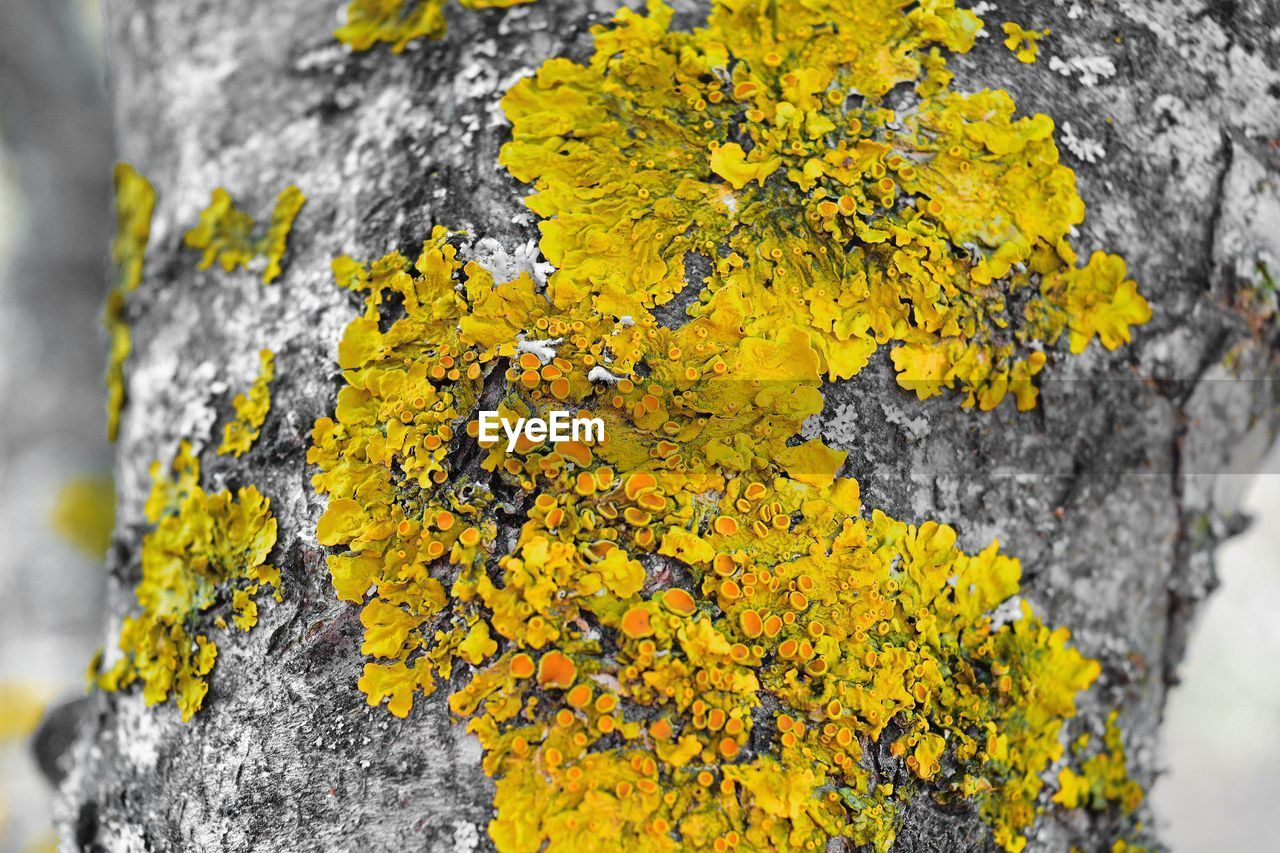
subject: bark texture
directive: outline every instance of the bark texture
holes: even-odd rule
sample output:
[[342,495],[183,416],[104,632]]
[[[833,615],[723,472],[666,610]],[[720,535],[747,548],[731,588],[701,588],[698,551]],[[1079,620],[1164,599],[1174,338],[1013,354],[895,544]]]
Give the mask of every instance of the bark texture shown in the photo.
[[[613,13],[612,3],[542,3],[507,11],[452,11],[448,38],[393,56],[381,49],[353,56],[333,40],[338,1],[108,0],[110,78],[121,154],[152,180],[159,194],[144,282],[129,305],[135,340],[117,466],[119,505],[106,643],[132,605],[150,461],[170,459],[180,438],[210,449],[231,412],[230,396],[253,380],[260,346],[278,353],[271,414],[256,449],[241,459],[204,455],[206,487],[256,485],[273,501],[286,594],[252,633],[223,642],[204,710],[185,726],[171,707],[147,709],[137,692],[95,696],[72,754],[59,812],[64,844],[72,850],[484,849],[493,787],[479,767],[479,748],[450,720],[441,691],[402,721],[367,706],[354,685],[361,666],[358,608],[335,601],[314,531],[324,503],[312,491],[304,458],[313,421],[332,411],[337,383],[335,344],[357,306],[329,275],[332,256],[376,257],[393,248],[413,249],[437,222],[514,248],[537,237],[519,202],[527,190],[495,165],[506,131],[496,101],[512,80],[554,55],[582,58],[590,49],[589,26]],[[1257,258],[1280,256],[1280,3],[1129,0],[1054,4],[1008,1],[987,16],[989,30],[1010,19],[1054,30],[1038,65],[1018,65],[994,36],[951,63],[959,88],[1005,87],[1024,113],[1044,112],[1106,150],[1092,164],[1067,151],[1089,211],[1076,247],[1122,253],[1156,313],[1128,348],[1057,360],[1043,375],[1041,403],[1031,414],[963,412],[952,398],[921,403],[897,386],[884,349],[857,378],[824,387],[827,406],[817,430],[849,457],[866,502],[908,522],[935,518],[956,525],[965,549],[979,549],[994,537],[1024,563],[1024,593],[1049,624],[1070,626],[1078,648],[1104,665],[1070,732],[1099,731],[1110,709],[1120,707],[1132,771],[1147,786],[1161,769],[1155,735],[1194,606],[1213,587],[1212,547],[1237,525],[1228,472],[1251,473],[1277,426],[1277,321],[1249,308],[1243,295]],[[290,239],[287,273],[270,288],[251,275],[200,271],[180,240],[216,186],[226,186],[246,209],[265,217],[278,191],[293,181],[310,197]],[[940,812],[923,801],[908,811],[898,841],[901,851],[982,849],[992,844],[976,814]],[[1032,835],[1032,850],[1100,849],[1115,828],[1104,818],[1049,812]],[[1049,58],[1110,58],[1115,74],[1053,71]]]

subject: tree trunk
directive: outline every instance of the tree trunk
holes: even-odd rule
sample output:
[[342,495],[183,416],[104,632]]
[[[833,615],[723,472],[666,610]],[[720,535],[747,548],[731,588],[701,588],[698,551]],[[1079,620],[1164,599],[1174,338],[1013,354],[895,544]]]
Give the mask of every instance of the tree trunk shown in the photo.
[[[271,561],[283,571],[283,601],[264,601],[256,629],[223,637],[203,709],[187,724],[171,706],[147,707],[138,689],[94,694],[61,796],[59,827],[65,848],[122,850],[485,849],[495,793],[476,742],[450,714],[446,689],[417,702],[407,720],[369,706],[356,685],[362,667],[360,607],[336,600],[315,528],[327,504],[312,488],[306,457],[313,423],[334,413],[337,342],[358,309],[330,272],[333,257],[376,258],[396,248],[413,253],[436,223],[494,240],[511,253],[538,236],[520,201],[529,190],[496,165],[510,131],[495,103],[518,76],[559,55],[583,62],[592,52],[588,28],[612,14],[611,4],[542,2],[510,10],[449,9],[449,34],[394,56],[383,47],[355,54],[333,40],[337,2],[107,0],[109,76],[121,156],[152,181],[158,196],[142,284],[127,304],[134,341],[117,461],[117,517],[106,645],[113,647],[122,617],[134,611],[151,461],[167,465],[184,439],[201,451],[205,489],[254,485],[270,499],[280,535]],[[898,386],[885,348],[851,379],[823,383],[824,411],[811,430],[848,454],[865,505],[912,524],[934,519],[957,527],[961,550],[975,554],[994,538],[1023,564],[1022,596],[1049,626],[1068,626],[1076,649],[1102,666],[1069,731],[1101,733],[1109,712],[1119,708],[1130,773],[1147,788],[1161,768],[1156,732],[1195,606],[1214,586],[1213,547],[1239,526],[1227,473],[1251,473],[1269,446],[1277,424],[1276,321],[1253,296],[1262,265],[1280,257],[1280,7],[1275,3],[1132,0],[1104,5],[1005,1],[972,52],[950,60],[957,90],[1005,87],[1025,116],[1040,111],[1106,150],[1099,156],[1080,141],[1064,152],[1089,211],[1074,242],[1082,257],[1099,248],[1123,255],[1155,314],[1127,347],[1056,358],[1040,377],[1040,403],[1032,412],[965,410],[949,395],[923,402]],[[244,271],[200,270],[182,238],[218,185],[261,221],[280,190],[292,182],[309,197],[289,238],[286,273],[269,287]],[[943,808],[924,796],[902,807],[895,850],[995,849],[990,833],[972,808]],[[1060,809],[1045,795],[1030,850],[1104,849],[1150,815]],[[254,451],[240,458],[213,454],[236,392],[250,387],[263,346],[277,353],[270,414]],[[1053,30],[1036,65],[1015,63],[998,36],[1002,19]],[[1085,62],[1055,74],[1050,58],[1108,57],[1116,70],[1091,79]],[[704,4],[682,3],[677,26],[696,26]]]

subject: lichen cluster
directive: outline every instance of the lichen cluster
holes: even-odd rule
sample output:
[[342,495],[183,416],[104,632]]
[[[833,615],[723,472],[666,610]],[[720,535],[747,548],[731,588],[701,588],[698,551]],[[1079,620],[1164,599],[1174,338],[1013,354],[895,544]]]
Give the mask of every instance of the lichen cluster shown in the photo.
[[1005,35],[1004,44],[1006,48],[1013,52],[1019,61],[1028,64],[1034,64],[1038,57],[1040,40],[1050,35],[1050,29],[1036,30],[1027,29],[1015,22],[1007,22],[1002,25],[1002,30]]
[[[1005,849],[1018,850],[1036,813],[1042,772],[1062,754],[1058,731],[1099,667],[1067,645],[1067,630],[1046,628],[1024,603],[1003,622],[992,613],[1019,590],[1020,565],[991,547],[974,556],[959,551],[953,529],[933,522],[909,525],[861,508],[856,481],[837,476],[845,456],[816,442],[790,444],[805,418],[819,411],[822,357],[803,328],[784,326],[768,337],[746,331],[754,319],[745,296],[726,286],[711,309],[677,330],[662,327],[642,305],[633,317],[608,316],[586,301],[557,306],[527,276],[499,284],[436,229],[415,262],[395,252],[367,266],[340,257],[333,265],[339,283],[366,296],[366,311],[348,326],[337,353],[344,379],[334,417],[317,421],[308,461],[319,466],[313,485],[330,500],[317,532],[321,544],[343,547],[328,560],[338,597],[361,604],[366,667],[359,688],[399,717],[443,681],[451,685],[450,707],[479,739],[498,788],[490,833],[499,849],[819,849],[834,835],[885,850],[894,838],[897,805],[925,791],[942,800],[974,799]],[[513,418],[557,409],[588,410],[606,420],[605,442],[479,446],[474,415],[483,406]],[[883,761],[904,768],[894,780]]]
[[954,92],[942,50],[969,51],[982,22],[948,0],[916,3],[905,0],[719,0],[704,27],[689,32],[671,31],[672,10],[655,0],[645,16],[622,9],[613,26],[595,29],[595,53],[586,65],[558,57],[515,86],[502,103],[514,127],[500,158],[514,176],[535,185],[527,206],[541,217],[541,250],[556,268],[547,292],[559,308],[586,301],[607,315],[633,315],[669,300],[686,286],[688,256],[701,256],[710,270],[689,313],[705,317],[740,299],[748,305],[746,332],[773,341],[786,329],[802,329],[830,379],[855,375],[878,346],[890,344],[900,383],[925,398],[957,386],[966,406],[995,407],[1009,393],[1023,409],[1035,405],[1034,376],[1045,366],[1048,348],[1065,335],[1078,353],[1096,336],[1108,349],[1118,347],[1151,314],[1120,258],[1097,252],[1081,267],[1069,236],[1085,215],[1072,170],[1061,164],[1048,116],[1017,117],[1013,99],[1003,91]]
[[[146,703],[159,704],[173,696],[185,722],[200,708],[208,689],[207,677],[218,655],[215,643],[200,630],[200,622],[208,611],[229,612],[236,627],[247,632],[258,622],[257,595],[271,589],[279,600],[280,573],[265,562],[276,541],[276,524],[267,500],[252,486],[239,489],[234,498],[227,490],[209,494],[200,485],[200,465],[189,444],[183,442],[173,463],[173,476],[167,476],[158,462],[152,464],[153,487],[145,508],[147,521],[155,527],[142,540],[141,579],[134,591],[141,613],[124,619],[118,642],[120,653],[104,671],[99,658],[90,666],[90,678],[101,689],[115,692],[141,679]],[[214,625],[226,628],[225,616],[216,615]]]
[[108,294],[103,320],[108,336],[108,363],[106,375],[107,399],[107,440],[114,442],[118,436],[120,418],[125,399],[124,363],[131,351],[131,333],[125,314],[126,296],[138,287],[142,278],[145,254],[150,235],[151,222],[156,196],[151,184],[129,164],[121,162],[114,169],[116,230],[111,247],[111,255],[116,271],[116,279]]
[[[381,42],[391,44],[392,53],[402,53],[410,42],[420,38],[439,39],[446,35],[447,25],[444,10],[450,0],[351,0],[346,9],[345,23],[335,32],[335,38],[355,51],[366,51]],[[457,0],[459,5],[468,9],[505,8],[530,2],[534,0]]]
[[247,393],[238,394],[233,400],[236,418],[225,425],[223,442],[216,451],[220,454],[230,453],[237,457],[248,451],[259,436],[261,428],[270,409],[271,402],[269,385],[275,379],[274,352],[265,348],[259,352],[260,372]]
[[207,269],[217,261],[226,272],[239,267],[247,270],[261,264],[263,282],[269,284],[282,273],[281,263],[287,248],[287,238],[296,216],[307,199],[296,185],[290,185],[279,193],[265,233],[255,237],[255,223],[252,217],[237,206],[225,188],[215,188],[209,205],[201,212],[198,224],[187,231],[184,237],[184,245],[203,251],[198,268]]
[[1122,734],[1117,724],[1118,712],[1114,711],[1107,718],[1102,749],[1090,751],[1091,736],[1083,734],[1072,746],[1072,755],[1081,762],[1078,771],[1069,766],[1062,768],[1058,775],[1058,790],[1053,797],[1053,801],[1067,808],[1087,808],[1102,813],[1114,807],[1125,815],[1132,814],[1146,797],[1142,789],[1129,775]]
[[[594,30],[595,53],[585,65],[554,58],[503,99],[513,133],[500,158],[514,177],[531,183],[551,279],[495,280],[460,236],[437,226],[414,259],[395,251],[368,264],[341,256],[332,265],[337,282],[365,300],[337,348],[343,382],[333,415],[315,422],[308,458],[328,505],[316,528],[339,599],[359,605],[366,663],[358,683],[369,703],[407,717],[416,699],[446,688],[450,709],[478,739],[497,794],[489,833],[499,850],[821,849],[834,836],[884,851],[893,844],[901,805],[919,798],[974,805],[1004,849],[1017,852],[1050,796],[1044,781],[1063,753],[1060,731],[1100,669],[1017,598],[1022,568],[993,544],[975,555],[960,550],[954,529],[929,519],[912,525],[863,506],[843,453],[799,436],[804,421],[822,410],[821,382],[857,375],[878,347],[889,346],[900,384],[924,399],[957,388],[966,407],[1035,406],[1035,379],[1062,338],[1078,354],[1095,338],[1115,349],[1151,314],[1120,258],[1098,252],[1082,265],[1069,239],[1085,210],[1045,115],[1020,117],[1005,91],[954,92],[943,51],[967,52],[983,24],[948,0],[715,0],[704,27],[672,32],[672,11],[658,1]],[[257,622],[256,595],[281,583],[267,559],[277,534],[267,501],[254,487],[208,495],[199,485],[199,463],[185,443],[166,478],[156,464],[137,596],[142,613],[123,622],[118,659],[94,680],[111,691],[142,679],[148,703],[175,698],[186,720],[201,706],[218,649],[199,629],[210,611],[227,611],[243,631]],[[275,279],[302,193],[284,190],[264,236],[221,188],[184,241],[228,270],[265,260],[264,282]],[[444,34],[443,0],[353,0],[337,37],[356,50]],[[1109,728],[1105,751],[1059,774],[1055,800],[1065,807],[1130,806],[1136,789]],[[490,408],[513,420],[568,409],[604,419],[601,442],[479,441],[477,413]],[[220,452],[245,453],[271,405],[272,353],[262,350],[262,375],[237,401]],[[677,321],[656,310],[689,286],[698,296]],[[1034,58],[1036,34],[1018,30],[1012,49]],[[513,5],[513,0],[459,0],[470,8]]]

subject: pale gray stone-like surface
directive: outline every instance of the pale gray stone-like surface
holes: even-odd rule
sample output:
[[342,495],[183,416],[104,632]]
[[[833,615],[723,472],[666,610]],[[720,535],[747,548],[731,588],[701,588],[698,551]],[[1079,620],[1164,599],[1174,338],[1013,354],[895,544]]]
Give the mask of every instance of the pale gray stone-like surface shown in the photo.
[[[313,528],[324,506],[311,490],[304,459],[311,422],[331,410],[338,382],[334,353],[341,330],[357,311],[351,296],[333,285],[327,264],[340,252],[366,258],[417,244],[435,222],[495,240],[513,254],[537,234],[518,201],[526,191],[495,164],[506,133],[495,102],[512,80],[554,55],[586,56],[589,26],[609,4],[542,3],[510,11],[452,12],[449,37],[394,57],[383,50],[353,56],[331,39],[338,2],[114,0],[108,3],[109,61],[120,154],[152,179],[159,194],[145,281],[129,308],[135,339],[117,469],[120,514],[106,641],[132,604],[149,462],[168,458],[183,437],[211,447],[230,412],[230,395],[253,379],[261,346],[278,353],[272,412],[258,446],[240,461],[204,454],[206,486],[256,484],[273,502],[287,593],[252,633],[223,641],[205,709],[186,726],[171,707],[146,710],[137,694],[95,696],[69,763],[59,814],[66,848],[121,850],[451,849],[484,844],[492,792],[473,742],[449,720],[442,697],[419,702],[404,722],[366,707],[354,685],[360,668],[358,611],[334,600]],[[1250,468],[1269,444],[1277,423],[1277,322],[1242,310],[1242,258],[1280,257],[1280,233],[1265,227],[1280,195],[1280,6],[1276,2],[1003,2],[985,17],[993,35],[952,65],[959,88],[1006,87],[1024,112],[1043,111],[1072,126],[1074,166],[1090,212],[1076,246],[1122,253],[1156,313],[1128,348],[1052,359],[1035,412],[963,412],[952,398],[922,402],[896,386],[884,351],[855,379],[827,387],[822,435],[851,453],[847,471],[862,483],[864,502],[905,520],[941,519],[959,527],[962,546],[973,550],[996,538],[1024,563],[1026,597],[1049,623],[1071,626],[1079,647],[1104,665],[1069,732],[1101,732],[1108,711],[1120,706],[1134,773],[1147,784],[1159,767],[1155,735],[1190,613],[1214,583],[1210,549],[1234,527],[1234,500],[1192,475]],[[310,197],[293,231],[285,276],[270,288],[248,273],[199,272],[180,238],[220,184],[260,219],[291,181]],[[945,813],[923,801],[907,811],[898,847],[912,851],[990,848],[989,836],[972,812]],[[1033,833],[1032,850],[1101,849],[1128,821],[1051,810]],[[997,35],[1004,19],[1053,30],[1036,65],[1015,63]]]

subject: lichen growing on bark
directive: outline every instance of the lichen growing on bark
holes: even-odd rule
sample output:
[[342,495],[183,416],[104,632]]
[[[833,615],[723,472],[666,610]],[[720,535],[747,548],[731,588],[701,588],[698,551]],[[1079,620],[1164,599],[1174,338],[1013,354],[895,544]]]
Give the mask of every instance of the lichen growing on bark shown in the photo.
[[125,297],[141,284],[146,250],[150,235],[151,221],[156,198],[152,184],[131,165],[122,162],[116,164],[114,171],[116,232],[111,245],[111,256],[116,269],[116,281],[108,293],[103,320],[107,332],[109,352],[106,376],[107,398],[107,436],[113,443],[118,436],[120,418],[125,399],[124,364],[131,350],[131,332],[125,316]]
[[1040,40],[1050,35],[1050,30],[1046,29],[1038,31],[1024,28],[1020,24],[1011,21],[1003,24],[1002,30],[1005,35],[1004,44],[1017,58],[1021,62],[1028,64],[1034,64],[1038,57]]
[[249,269],[257,263],[262,263],[262,280],[269,285],[282,273],[281,263],[287,248],[287,238],[295,218],[306,200],[298,186],[290,185],[279,193],[264,235],[255,237],[255,223],[252,217],[237,206],[229,193],[223,188],[214,189],[209,205],[201,212],[199,223],[186,232],[183,243],[188,247],[203,250],[199,268],[207,269],[217,262],[227,272],[239,267]]
[[1126,815],[1131,814],[1139,807],[1145,797],[1143,790],[1129,775],[1122,734],[1118,725],[1118,712],[1114,711],[1108,716],[1101,749],[1090,749],[1092,737],[1083,734],[1072,746],[1072,755],[1079,763],[1078,770],[1070,766],[1063,767],[1058,774],[1058,789],[1052,801],[1068,808],[1086,808],[1104,812],[1114,807]]
[[[366,51],[379,43],[390,43],[392,53],[400,53],[412,42],[421,38],[442,39],[448,30],[444,10],[450,0],[352,0],[346,8],[344,24],[335,32],[335,38],[355,51]],[[459,5],[468,9],[505,8],[534,1],[530,0],[457,0]]]
[[[925,792],[943,801],[972,798],[1004,848],[1018,851],[1037,813],[1042,774],[1062,753],[1059,730],[1099,670],[1022,603],[1007,621],[992,614],[1019,591],[1020,565],[991,546],[976,556],[958,550],[953,529],[932,521],[911,526],[861,507],[856,481],[838,475],[845,456],[814,441],[792,446],[803,420],[821,408],[822,358],[805,329],[787,324],[768,337],[747,332],[751,308],[740,292],[675,330],[661,326],[642,304],[628,317],[611,317],[583,300],[561,306],[545,298],[528,275],[500,284],[475,262],[464,264],[446,232],[437,228],[415,262],[395,252],[366,266],[341,257],[333,265],[339,283],[365,295],[365,312],[348,326],[337,351],[344,378],[334,417],[317,421],[308,460],[320,468],[312,483],[330,499],[316,537],[339,551],[327,558],[338,597],[360,605],[367,662],[358,684],[369,700],[403,717],[443,680],[456,685],[449,707],[479,739],[498,789],[490,835],[501,850],[546,849],[818,848],[837,835],[884,850],[894,841],[898,805]],[[590,411],[606,420],[606,440],[593,444],[521,441],[512,452],[474,440],[481,399],[512,418],[561,409]],[[865,760],[868,749],[886,750],[908,770],[896,786],[882,780]]]
[[208,690],[208,677],[217,657],[217,645],[200,630],[205,613],[216,609],[215,626],[226,628],[226,612],[238,628],[247,632],[258,622],[257,595],[271,589],[280,597],[280,573],[265,561],[276,542],[276,523],[267,500],[253,485],[239,489],[234,497],[226,490],[208,494],[200,485],[200,464],[184,441],[172,465],[173,477],[167,476],[159,462],[152,464],[153,487],[145,508],[147,521],[155,527],[142,539],[141,578],[134,592],[141,612],[124,618],[118,642],[119,653],[104,671],[98,659],[90,667],[91,681],[101,689],[112,691],[124,689],[141,679],[146,703],[155,705],[173,697],[185,722],[198,711]]
[[259,436],[261,427],[270,409],[270,383],[275,379],[274,352],[265,348],[259,352],[260,372],[247,393],[237,394],[233,401],[236,417],[224,426],[224,439],[217,451],[220,455],[230,453],[237,457],[248,451]]
[[[1036,402],[1035,375],[1045,366],[1048,349],[1066,333],[1077,353],[1096,335],[1109,349],[1129,340],[1129,326],[1146,322],[1151,312],[1118,257],[1097,252],[1081,267],[1069,234],[1085,215],[1072,170],[1061,164],[1049,116],[1018,117],[1012,97],[1000,89],[964,94],[953,89],[943,50],[966,52],[982,25],[977,17],[945,0],[921,4],[897,0],[854,3],[741,0],[714,3],[706,25],[691,32],[671,31],[672,9],[654,0],[646,16],[622,9],[612,25],[595,28],[595,53],[586,65],[554,58],[514,87],[502,103],[514,127],[500,158],[514,176],[536,187],[526,204],[541,217],[542,251],[556,268],[547,292],[560,308],[583,300],[616,317],[665,303],[684,287],[688,254],[708,257],[712,269],[690,314],[703,317],[740,298],[749,305],[748,333],[772,340],[785,328],[802,329],[831,379],[855,375],[878,346],[891,344],[900,382],[924,399],[954,386],[964,392],[963,405],[991,409],[1010,393],[1024,410]],[[891,91],[902,106],[890,109]]]

